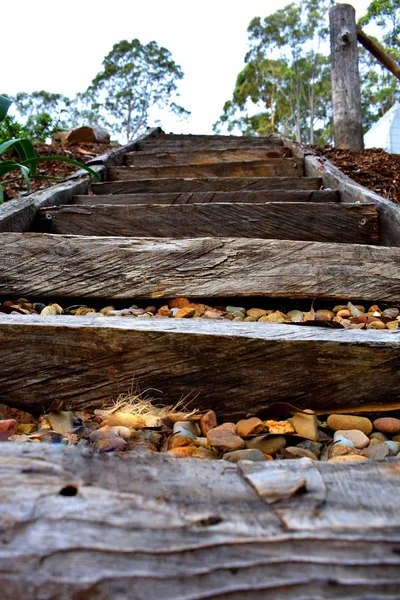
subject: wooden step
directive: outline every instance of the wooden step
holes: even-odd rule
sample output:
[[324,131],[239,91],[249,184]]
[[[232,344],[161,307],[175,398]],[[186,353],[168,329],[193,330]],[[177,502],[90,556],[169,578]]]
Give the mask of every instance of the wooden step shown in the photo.
[[173,178],[157,179],[140,179],[127,181],[92,183],[91,188],[94,194],[108,194],[172,192],[240,191],[281,190],[291,191],[318,190],[322,187],[322,178],[316,177],[253,177],[231,178],[205,177],[203,178],[187,178],[177,179]]
[[51,298],[57,297],[80,298],[170,298],[178,296],[206,298],[249,296],[303,298],[356,299],[377,302],[400,302],[400,248],[317,242],[223,238],[174,239],[67,236],[36,233],[3,233],[0,237],[0,294],[6,296]]
[[109,169],[108,173],[110,181],[118,181],[153,178],[177,178],[220,177],[301,177],[303,174],[303,161],[299,159],[283,158],[279,159],[273,159],[248,162],[232,162],[209,164],[150,167],[113,167]]
[[105,204],[122,205],[145,204],[172,204],[177,205],[199,203],[228,202],[254,203],[265,202],[312,202],[323,203],[340,202],[340,193],[336,190],[320,190],[316,191],[298,190],[293,191],[279,190],[264,191],[208,192],[158,192],[105,195],[79,195],[72,198],[71,203],[75,205],[92,205]]
[[67,408],[83,409],[92,403],[99,405],[130,389],[133,376],[143,389],[153,388],[162,391],[162,402],[174,404],[182,397],[196,393],[196,407],[200,409],[214,408],[221,419],[238,418],[271,402],[287,400],[301,407],[327,412],[352,407],[382,407],[398,401],[400,390],[400,337],[389,332],[332,330],[291,325],[176,319],[60,316],[48,317],[9,315],[0,317],[0,361],[6,367],[0,371],[0,401],[10,404],[36,406],[42,410],[54,401],[62,401]]
[[39,209],[35,230],[55,234],[67,234],[91,236],[109,236],[181,238],[208,237],[214,236],[295,240],[308,240],[360,244],[378,244],[378,222],[376,206],[372,204],[282,203],[257,204],[233,203],[212,203],[208,204],[167,205],[129,205],[65,206]]
[[256,147],[257,148],[245,149],[210,151],[168,152],[147,153],[142,151],[130,152],[125,155],[125,165],[130,166],[142,166],[151,167],[168,166],[209,164],[225,162],[241,162],[261,160],[277,159],[287,157],[291,157],[292,153],[290,149],[283,147],[268,149]]
[[284,142],[279,138],[250,137],[246,136],[201,136],[179,135],[160,135],[138,141],[136,145],[138,150],[143,150],[147,152],[174,151],[174,152],[183,151],[224,150],[249,148],[262,146],[267,149],[282,147]]

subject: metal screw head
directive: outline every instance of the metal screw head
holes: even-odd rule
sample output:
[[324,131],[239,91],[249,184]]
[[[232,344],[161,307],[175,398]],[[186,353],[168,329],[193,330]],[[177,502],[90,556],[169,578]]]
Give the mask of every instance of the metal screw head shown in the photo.
[[360,218],[359,225],[361,226],[365,226],[367,222],[367,219],[366,218],[362,218],[361,220]]

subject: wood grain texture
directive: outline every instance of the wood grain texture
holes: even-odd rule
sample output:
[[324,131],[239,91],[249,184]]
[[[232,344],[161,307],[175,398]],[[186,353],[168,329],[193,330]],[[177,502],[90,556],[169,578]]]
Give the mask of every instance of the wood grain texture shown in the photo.
[[316,241],[361,244],[378,244],[378,226],[377,213],[375,205],[299,203],[271,203],[267,204],[231,203],[212,203],[208,204],[167,205],[125,205],[67,206],[41,209],[38,214],[35,230],[55,234],[71,234],[76,235],[181,238],[206,237],[214,236]]
[[242,162],[258,160],[275,159],[291,156],[291,150],[282,146],[270,149],[265,149],[262,146],[248,149],[218,150],[202,151],[172,152],[147,153],[142,151],[130,152],[125,155],[125,165],[130,166],[147,166],[145,167],[158,166],[192,165],[217,163],[226,162]]
[[19,234],[5,233],[0,236],[0,294],[36,297],[135,298],[169,298],[177,296],[207,297],[258,296],[304,298],[355,299],[400,302],[400,249],[347,244],[273,240],[222,238],[171,239],[68,236],[33,233]]
[[225,150],[251,148],[262,146],[267,149],[282,147],[284,144],[281,136],[265,137],[234,136],[198,135],[160,135],[158,136],[153,136],[151,140],[143,140],[138,143],[136,149],[140,151],[152,152],[167,151],[179,152],[194,151]]
[[338,191],[332,190],[320,190],[316,191],[298,190],[291,191],[281,190],[272,190],[268,191],[252,191],[216,192],[157,192],[105,195],[77,195],[72,198],[71,204],[78,205],[88,205],[109,204],[118,205],[151,204],[173,204],[177,205],[198,203],[229,202],[251,203],[264,202],[340,202],[340,195]]
[[175,404],[182,396],[196,397],[195,406],[204,410],[213,408],[221,418],[238,420],[250,411],[255,412],[270,402],[285,400],[303,408],[312,408],[319,412],[339,411],[350,408],[389,407],[399,399],[400,334],[379,331],[337,330],[289,325],[217,321],[198,319],[149,319],[93,316],[89,317],[64,316],[50,317],[11,315],[0,317],[0,362],[8,367],[0,371],[0,402],[21,406],[48,407],[54,399],[69,407],[82,408],[90,404],[97,406],[130,390],[135,377],[142,390],[151,388],[162,402]]
[[301,177],[303,174],[303,163],[298,159],[283,158],[281,159],[273,159],[243,162],[231,162],[204,164],[151,167],[114,167],[109,169],[109,180],[114,181],[156,178],[178,178],[219,177],[275,177],[294,176]]
[[201,177],[199,178],[165,178],[161,180],[157,178],[117,182],[92,183],[91,188],[95,195],[113,194],[158,192],[237,191],[283,190],[287,191],[312,190],[318,191],[322,185],[322,177],[240,177]]
[[[295,469],[307,481],[305,494],[267,506],[248,483],[251,468],[273,481],[293,475],[293,461],[269,461],[267,465],[238,466],[221,461],[179,460],[160,455],[89,455],[79,449],[42,444],[22,445],[2,443],[0,447],[0,475],[2,479],[2,551],[0,557],[3,600],[55,600],[152,600],[159,597],[168,600],[298,600],[302,598],[380,599],[393,600],[398,599],[400,523],[397,499],[399,460],[393,459],[379,463],[332,465],[317,463],[304,459],[296,461]],[[59,493],[67,485],[74,485],[78,493],[73,497],[64,497]]]

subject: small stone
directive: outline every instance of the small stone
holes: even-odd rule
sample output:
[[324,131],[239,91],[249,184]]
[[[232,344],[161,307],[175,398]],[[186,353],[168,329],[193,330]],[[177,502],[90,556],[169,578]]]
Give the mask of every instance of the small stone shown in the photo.
[[110,434],[109,436],[102,437],[96,440],[94,445],[94,449],[99,452],[107,452],[117,450],[121,450],[126,447],[127,442],[123,438],[118,435],[114,434]]
[[390,440],[386,441],[382,443],[387,446],[389,448],[390,454],[390,455],[395,456],[398,454],[399,450],[399,445],[396,441]]
[[46,308],[46,305],[43,303],[37,302],[39,303],[33,303],[33,308],[36,312],[41,313],[44,308]]
[[17,429],[17,433],[20,434],[29,434],[34,430],[35,426],[35,424],[31,423],[27,423],[23,424],[19,424]]
[[381,321],[377,320],[366,325],[367,329],[374,329],[381,330],[386,329],[386,324]]
[[55,316],[59,314],[60,314],[55,307],[51,306],[46,306],[41,312],[40,314],[43,316]]
[[343,310],[348,310],[348,307],[345,305],[335,305],[335,306],[331,312],[338,313]]
[[349,454],[350,455],[337,456],[330,458],[329,458],[327,462],[365,462],[369,459],[366,457],[361,455],[357,455]]
[[15,434],[17,430],[18,426],[17,420],[13,419],[7,419],[5,420],[0,420],[0,441],[4,441],[8,439],[10,436]]
[[292,419],[293,426],[297,434],[303,437],[314,441],[318,441],[318,420],[314,412],[310,409],[306,409],[303,413],[296,412]]
[[197,447],[191,455],[194,458],[213,460],[215,460],[219,458],[218,454],[210,449],[202,447]]
[[58,314],[63,314],[64,310],[63,309],[59,304],[55,303],[52,303],[48,305],[56,309],[56,310]]
[[221,313],[216,311],[210,310],[208,310],[203,313],[201,318],[206,319],[217,319],[221,320],[223,318]]
[[199,422],[201,430],[203,436],[206,436],[209,430],[214,428],[217,427],[217,418],[215,412],[212,410],[210,410],[200,417],[200,421]]
[[127,427],[131,429],[142,429],[145,425],[143,416],[141,416],[121,411],[116,411],[106,416],[106,422],[108,426],[123,426]]
[[176,315],[175,313],[175,318],[190,318],[194,316],[196,311],[193,307],[188,306],[178,309]]
[[193,421],[175,421],[173,428],[173,435],[180,435],[189,438],[194,439],[200,434],[200,430],[197,424]]
[[243,322],[244,320],[244,316],[243,314],[240,316],[235,317],[231,320],[234,322]]
[[251,449],[255,448],[261,450],[264,454],[268,454],[274,456],[278,452],[282,450],[286,445],[286,439],[282,436],[257,436],[246,441],[246,447]]
[[236,463],[242,460],[247,460],[257,462],[261,461],[262,462],[266,461],[264,454],[260,450],[256,449],[241,449],[243,450],[238,450],[230,452],[225,453],[222,458],[225,460]]
[[252,308],[248,310],[247,311],[247,317],[255,317],[256,320],[266,315],[266,310],[257,308]]
[[387,441],[388,439],[386,435],[380,432],[373,432],[369,437],[371,441],[374,440],[376,440],[382,443],[383,442]]
[[291,321],[290,317],[289,317],[280,311],[276,311],[266,316],[259,319],[259,322],[276,323],[291,322]]
[[397,321],[390,321],[386,323],[386,328],[390,330],[394,330],[399,328],[399,322]]
[[400,309],[392,307],[394,308],[389,308],[384,310],[382,314],[384,316],[391,319],[396,319],[396,318],[399,314],[399,310]]
[[338,432],[336,432],[334,436],[334,443],[337,445],[342,445],[353,448],[354,444],[352,440],[351,440],[342,433],[338,434]]
[[298,448],[302,448],[306,449],[310,451],[311,451],[318,459],[321,454],[323,448],[323,444],[310,440],[305,440],[296,445]]
[[173,448],[167,451],[167,455],[168,454],[176,458],[184,458],[191,457],[195,452],[197,453],[200,449],[196,448],[193,446],[186,446],[182,447],[179,447]]
[[315,461],[318,460],[316,456],[311,451],[304,448],[300,448],[297,446],[293,446],[289,447],[286,447],[283,451],[285,458],[292,459],[304,458],[305,457]]
[[244,440],[233,432],[226,429],[220,429],[221,426],[210,430],[207,434],[207,440],[210,446],[218,450],[226,451],[230,451],[237,450],[244,448],[245,444]]
[[162,426],[162,417],[149,413],[142,416],[144,422],[144,426],[148,428],[157,428]]
[[157,312],[156,316],[165,317],[170,317],[172,316],[172,312],[168,306],[162,306]]
[[144,309],[146,313],[149,313],[155,315],[157,312],[157,308],[155,306],[149,305],[151,306],[148,306]]
[[373,424],[374,428],[380,432],[385,433],[392,435],[400,434],[400,419],[392,417],[382,417],[374,420]]
[[168,449],[170,449],[192,445],[193,445],[194,438],[178,434],[176,435],[172,435],[169,440],[168,443]]
[[226,430],[232,432],[232,433],[236,433],[236,424],[231,422],[225,422],[223,423],[217,427],[219,431],[220,430]]
[[341,435],[348,439],[353,443],[354,447],[361,449],[367,447],[370,442],[369,438],[361,431],[357,430],[337,430],[335,434],[334,439],[335,440],[337,436]]
[[292,310],[287,313],[287,315],[293,323],[294,322],[303,322],[304,316],[302,312],[298,310]]
[[260,418],[254,417],[250,417],[252,418],[240,420],[236,425],[236,433],[241,437],[248,437],[248,436],[258,432],[263,429],[263,424]]
[[397,436],[393,436],[392,439],[392,440],[396,442],[400,445],[400,435],[395,435]]
[[390,453],[390,450],[386,443],[376,443],[371,445],[367,448],[363,450],[363,454],[368,458],[372,460],[382,460],[388,457]]
[[0,403],[0,420],[15,419],[19,424],[24,423],[36,423],[36,419],[29,413],[23,410],[14,408]]
[[257,317],[253,316],[248,316],[244,318],[244,322],[256,322],[258,321]]
[[243,313],[243,317],[246,313],[246,309],[242,307],[231,306],[227,306],[226,308],[226,312],[231,313],[239,312]]
[[76,310],[75,313],[76,316],[83,316],[91,314],[96,313],[96,310],[92,308],[85,307],[81,307]]
[[287,421],[283,421],[267,420],[262,423],[267,426],[270,434],[278,434],[282,435],[286,434],[295,433],[295,429],[291,422]]
[[110,312],[115,310],[115,307],[111,306],[106,306],[100,310],[100,313],[105,316],[107,316]]
[[180,309],[187,306],[191,305],[190,300],[184,297],[178,297],[176,298],[169,301],[168,306],[171,310],[171,308],[176,308]]
[[353,453],[354,447],[352,446],[340,443],[334,443],[329,449],[329,457],[334,457],[346,455],[351,454]]
[[335,313],[331,311],[322,309],[324,310],[317,310],[315,314],[315,320],[318,321],[328,321],[332,320],[335,316]]
[[351,315],[350,311],[346,308],[347,309],[344,309],[337,311],[337,315],[338,317],[347,318],[351,317]]
[[327,421],[328,427],[334,431],[341,430],[351,430],[356,429],[363,432],[365,435],[369,435],[372,431],[373,428],[372,423],[368,418],[364,417],[353,416],[345,414],[333,414],[328,417]]

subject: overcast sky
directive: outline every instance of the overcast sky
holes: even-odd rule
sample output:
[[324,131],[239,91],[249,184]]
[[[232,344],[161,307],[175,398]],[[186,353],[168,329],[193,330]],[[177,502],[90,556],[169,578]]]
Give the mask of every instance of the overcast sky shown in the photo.
[[[192,113],[187,122],[178,122],[166,113],[161,122],[164,129],[176,133],[212,133],[211,127],[220,115],[224,102],[231,97],[237,74],[243,67],[245,54],[248,48],[247,27],[251,19],[256,16],[264,17],[289,3],[285,0],[202,0],[198,2],[187,0],[117,0],[111,1],[96,0],[1,0],[0,54],[2,58],[0,85],[0,93],[13,94],[19,91],[45,90],[73,96],[80,91],[84,91],[101,68],[102,60],[119,40],[137,38],[144,44],[152,40],[171,51],[174,61],[181,66],[186,75],[179,85],[181,105]],[[361,16],[369,4],[369,0],[353,0],[357,18]]]

